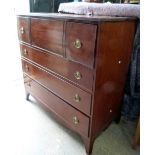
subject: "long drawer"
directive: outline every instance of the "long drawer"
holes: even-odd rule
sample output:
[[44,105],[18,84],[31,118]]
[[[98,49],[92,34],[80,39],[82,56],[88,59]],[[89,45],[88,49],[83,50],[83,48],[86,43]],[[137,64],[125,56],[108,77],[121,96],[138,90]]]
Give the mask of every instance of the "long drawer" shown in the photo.
[[92,91],[93,79],[93,70],[81,65],[70,61],[63,58],[46,52],[35,48],[32,48],[28,46],[22,44],[20,45],[21,51],[21,55],[27,58],[36,63],[41,65],[62,76],[70,80],[79,85],[83,88]]
[[49,91],[33,80],[27,76],[24,78],[25,86],[26,90],[29,92],[37,99],[49,109],[58,117],[72,129],[86,136],[88,136],[89,118],[78,111],[70,106],[65,102],[59,98],[57,97]]
[[36,66],[26,61],[22,60],[22,63],[23,71],[31,77],[47,88],[55,94],[61,98],[66,101],[70,104],[88,115],[90,115],[91,105],[91,94],[88,93],[73,85],[64,81],[65,80],[60,79],[52,74],[51,74]]

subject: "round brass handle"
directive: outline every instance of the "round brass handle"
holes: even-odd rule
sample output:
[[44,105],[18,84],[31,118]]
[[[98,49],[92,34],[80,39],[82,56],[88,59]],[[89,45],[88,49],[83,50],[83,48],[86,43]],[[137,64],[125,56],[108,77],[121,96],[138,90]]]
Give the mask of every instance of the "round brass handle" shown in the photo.
[[80,49],[82,46],[82,44],[80,40],[78,39],[76,39],[74,43],[75,48]]
[[21,34],[24,34],[25,32],[24,27],[21,27],[20,30]]
[[77,94],[76,93],[74,98],[75,102],[80,102],[81,101],[81,97]]
[[24,49],[24,55],[28,55],[28,53],[27,49]]
[[73,118],[73,122],[75,125],[79,124],[79,121],[77,117],[75,115]]
[[82,77],[81,73],[78,71],[77,70],[74,74],[75,78],[78,80],[80,80]]

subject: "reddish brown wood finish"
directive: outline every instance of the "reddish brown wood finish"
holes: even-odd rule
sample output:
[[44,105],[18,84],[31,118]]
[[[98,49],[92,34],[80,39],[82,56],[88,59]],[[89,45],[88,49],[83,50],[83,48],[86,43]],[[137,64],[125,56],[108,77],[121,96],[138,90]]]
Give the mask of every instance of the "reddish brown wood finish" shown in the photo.
[[[88,136],[89,118],[84,115],[70,106],[65,102],[59,98],[57,97],[46,89],[44,88],[33,80],[31,78],[25,77],[25,86],[28,92],[29,92],[42,103],[50,109],[57,117],[61,118],[62,121],[66,124],[72,129],[85,136]],[[73,120],[73,117],[77,117],[79,122],[77,123],[79,124],[75,124]]]
[[96,60],[96,77],[95,84],[94,101],[92,115],[93,116],[91,125],[92,131],[91,130],[92,137],[95,137],[101,130],[107,126],[110,122],[117,114],[120,107],[123,94],[124,87],[127,75],[129,62],[130,62],[130,59],[132,48],[134,38],[135,28],[135,21],[125,21],[123,22],[110,22],[104,23],[100,25],[100,30],[99,32],[97,53]]
[[32,18],[31,21],[31,29],[32,45],[34,45],[45,49],[58,54],[63,55],[64,55],[63,40],[63,31],[64,23],[63,21],[59,21],[44,19],[40,19]]
[[[116,117],[120,107],[126,78],[131,55],[134,36],[137,21],[132,18],[116,17],[92,17],[73,15],[51,14],[51,16],[47,15],[38,15],[30,14],[31,22],[31,30],[30,35],[33,41],[31,45],[28,46],[23,44],[21,46],[21,53],[23,61],[23,69],[24,73],[32,78],[24,78],[27,97],[30,92],[41,104],[46,106],[51,112],[61,123],[79,133],[83,139],[86,149],[87,154],[90,155],[92,150],[93,144],[96,137],[100,132],[108,126],[112,120]],[[74,100],[74,96],[77,92],[80,96],[82,101],[77,104]],[[82,78],[76,81],[74,73],[78,71],[82,74]],[[80,48],[75,48],[74,42],[76,39],[80,40],[81,46]],[[75,125],[72,120],[76,115],[80,122]],[[63,56],[62,57],[51,53],[54,52]]]
[[18,28],[17,26],[18,30],[18,34],[19,40],[24,41],[22,42],[30,43],[29,28],[29,23],[30,25],[29,20],[29,18],[27,17],[19,17],[17,18]]
[[[88,91],[92,92],[93,78],[93,70],[90,69],[79,64],[72,62],[69,60],[65,59],[44,51],[32,48],[28,46],[24,45],[21,44],[21,55],[38,64],[39,64],[55,73],[68,79],[79,85],[82,89],[86,89]],[[81,79],[77,80],[74,75],[74,74],[77,70],[78,71],[81,73],[82,77]]]
[[[88,115],[90,115],[91,99],[91,94],[88,93],[82,90],[77,87],[76,87],[53,75],[45,71],[44,70],[33,65],[24,60],[22,60],[22,65],[23,71],[27,74],[33,79],[37,81],[41,84],[47,88],[55,94],[76,108],[85,113]],[[78,102],[75,101],[75,97],[76,93],[80,97],[80,101]]]
[[[79,23],[68,22],[66,28],[66,54],[67,58],[68,58],[75,61],[90,67],[93,68],[94,63],[94,59],[96,35],[97,26],[95,25]],[[81,43],[81,48],[79,48],[79,49],[75,47],[75,41],[78,39]]]

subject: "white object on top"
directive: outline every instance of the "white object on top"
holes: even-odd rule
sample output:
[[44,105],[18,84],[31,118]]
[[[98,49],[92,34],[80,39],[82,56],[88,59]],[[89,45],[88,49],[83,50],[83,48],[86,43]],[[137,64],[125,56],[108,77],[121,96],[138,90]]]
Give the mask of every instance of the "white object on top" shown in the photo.
[[122,16],[129,17],[136,17],[140,18],[140,5],[138,4],[122,4],[114,3],[116,4],[110,3],[98,3],[80,2],[70,2],[68,3],[61,3],[59,6],[58,12],[65,13],[77,14],[82,15],[89,15],[106,16],[117,16],[124,17]]

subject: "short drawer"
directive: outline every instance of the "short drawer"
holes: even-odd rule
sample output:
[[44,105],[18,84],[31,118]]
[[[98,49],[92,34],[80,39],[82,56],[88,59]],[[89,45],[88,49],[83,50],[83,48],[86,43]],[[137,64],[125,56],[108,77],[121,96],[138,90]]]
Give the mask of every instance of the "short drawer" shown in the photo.
[[96,39],[96,35],[97,27],[96,25],[79,23],[69,22],[67,22],[66,29],[66,54],[67,58],[72,59],[70,60],[76,61],[89,67],[93,68],[94,64],[94,56]]
[[83,88],[92,91],[93,79],[93,70],[89,68],[76,63],[69,60],[67,60],[63,58],[50,53],[48,53],[44,51],[29,47],[30,46],[22,45],[22,44],[20,45],[21,49],[21,55],[42,66],[68,79],[81,86]]
[[41,48],[43,48],[49,51],[53,52],[57,54],[64,55],[63,40],[63,32],[64,22],[62,21],[58,21],[46,19],[31,18],[31,29],[32,45],[37,46]]
[[23,71],[27,74],[32,78],[37,81],[55,94],[67,102],[71,105],[88,115],[90,115],[91,101],[91,94],[88,93],[73,85],[47,72],[42,69],[27,62],[23,60],[22,63]]
[[39,84],[27,76],[25,76],[25,82],[24,80],[26,90],[31,94],[49,109],[66,124],[67,124],[67,126],[83,135],[88,136],[89,120],[89,118],[81,113],[77,110],[73,108],[65,102],[59,98],[57,97]]
[[18,24],[17,29],[18,27],[18,34],[19,40],[27,43],[30,43],[30,34],[29,27],[30,27],[29,23],[30,25],[29,18],[25,17],[18,17],[17,20]]

